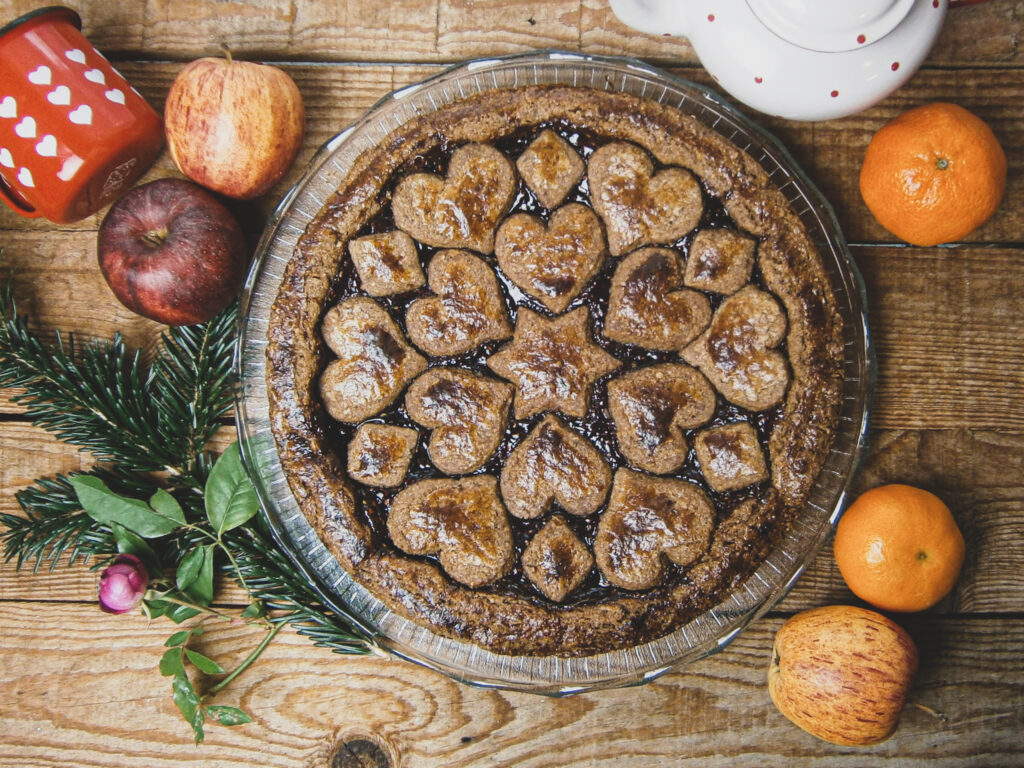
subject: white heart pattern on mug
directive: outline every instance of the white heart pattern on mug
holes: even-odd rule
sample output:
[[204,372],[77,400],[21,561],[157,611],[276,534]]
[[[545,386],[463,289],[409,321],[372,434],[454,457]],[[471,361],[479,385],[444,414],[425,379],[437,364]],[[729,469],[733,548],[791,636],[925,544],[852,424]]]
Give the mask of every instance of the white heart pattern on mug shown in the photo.
[[55,137],[51,134],[48,134],[43,137],[41,141],[37,143],[35,148],[37,153],[43,157],[55,157],[57,153],[57,142]]
[[75,48],[77,49],[72,49],[65,52],[65,57],[74,62],[85,65],[86,59],[85,54],[82,50]]
[[30,116],[25,116],[19,123],[15,125],[15,133],[22,138],[31,139],[36,137],[36,121]]
[[59,106],[65,106],[70,104],[71,98],[71,92],[67,85],[61,85],[47,94],[47,100],[52,104]]
[[84,73],[84,77],[90,81],[99,84],[105,84],[105,75],[101,70],[93,68]]
[[34,179],[29,169],[25,167],[21,167],[17,176],[18,181],[25,187],[35,187]]
[[84,104],[79,106],[68,115],[70,122],[80,125],[92,125],[92,108],[88,105]]
[[52,73],[49,67],[45,65],[41,65],[28,74],[28,80],[36,85],[50,85],[52,81]]
[[0,118],[15,118],[17,115],[17,101],[11,96],[5,96],[0,102]]
[[105,92],[105,96],[109,101],[124,105],[125,103],[125,95],[120,89],[112,89]]
[[0,164],[8,168],[14,168],[14,160],[12,155],[7,148],[0,148]]

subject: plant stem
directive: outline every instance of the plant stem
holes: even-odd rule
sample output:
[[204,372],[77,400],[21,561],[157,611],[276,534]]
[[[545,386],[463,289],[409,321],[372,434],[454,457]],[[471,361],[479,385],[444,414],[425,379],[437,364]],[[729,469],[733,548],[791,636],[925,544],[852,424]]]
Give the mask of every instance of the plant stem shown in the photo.
[[233,554],[227,544],[219,537],[216,540],[218,544],[225,553],[231,564],[234,570],[240,586],[251,596],[251,591],[239,566]]
[[215,685],[204,695],[203,700],[204,700],[214,695],[224,688],[249,667],[261,654],[267,646],[281,629],[285,626],[286,622],[279,622],[271,629],[256,648],[230,673],[223,679]]
[[166,594],[154,593],[153,597],[146,598],[160,600],[175,604],[195,610],[199,612],[219,617],[229,621],[234,621],[239,618],[223,612],[209,606],[205,606],[176,598]]

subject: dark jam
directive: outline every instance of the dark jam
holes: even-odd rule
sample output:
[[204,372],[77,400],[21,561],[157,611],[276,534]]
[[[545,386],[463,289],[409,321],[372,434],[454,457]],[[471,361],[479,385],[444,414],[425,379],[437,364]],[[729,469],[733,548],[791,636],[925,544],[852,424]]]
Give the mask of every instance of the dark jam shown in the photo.
[[[564,311],[586,306],[589,310],[595,342],[623,363],[619,369],[595,383],[587,416],[578,419],[559,413],[565,424],[588,438],[614,469],[630,466],[619,450],[613,422],[607,406],[607,380],[653,363],[682,362],[677,352],[660,352],[605,339],[603,330],[612,275],[620,259],[609,256],[602,269]],[[717,493],[708,486],[698,467],[693,446],[696,433],[710,426],[746,421],[755,428],[766,457],[768,438],[783,406],[755,413],[733,405],[717,394],[717,408],[711,421],[685,433],[690,451],[685,464],[671,476],[697,484],[710,496],[720,519],[747,498],[758,498],[767,491],[768,481],[733,492]],[[429,432],[411,419],[401,397],[370,421],[413,428],[421,435],[404,483],[396,489],[374,488],[351,482],[366,519],[380,541],[387,541],[386,524],[389,502],[402,489],[422,479],[447,477],[431,463],[427,451]],[[549,127],[570,143],[584,159],[612,140],[561,120],[520,129],[490,143],[514,162],[540,132]],[[444,174],[456,145],[441,139],[430,153],[417,156],[397,171],[380,195],[380,211],[354,237],[395,230],[390,201],[397,180],[417,171]],[[499,475],[508,455],[543,417],[544,413],[519,422],[510,413],[507,430],[496,452],[475,474]],[[726,227],[738,229],[720,199],[704,188],[704,212],[697,228],[670,246],[686,257],[697,230]],[[542,304],[506,278],[490,253],[483,256],[497,275],[510,319],[514,324],[520,305],[549,317],[551,313]],[[628,592],[609,584],[595,566],[584,584],[565,599],[563,606],[617,599]],[[485,361],[510,340],[485,343],[467,354],[429,359],[430,367],[458,365],[494,377]],[[326,308],[353,296],[365,296],[351,260],[346,257],[329,293]],[[517,556],[515,568],[501,580],[480,590],[517,594],[545,601],[523,572]],[[347,447],[358,425],[339,423],[320,412],[322,433],[344,463]],[[432,294],[426,286],[416,291],[375,298],[405,334],[405,308],[412,300]],[[510,213],[527,212],[547,221],[550,213],[521,179]],[[551,515],[547,514],[533,521],[509,517],[518,556]],[[585,518],[563,513],[564,520],[592,551],[601,511]],[[670,562],[663,584],[653,590],[667,590],[686,578],[684,570]],[[586,176],[564,201],[591,205]],[[416,242],[424,271],[438,249]],[[721,295],[707,293],[713,311],[722,302]],[[751,282],[766,291],[756,268]],[[785,355],[784,345],[776,348]]]

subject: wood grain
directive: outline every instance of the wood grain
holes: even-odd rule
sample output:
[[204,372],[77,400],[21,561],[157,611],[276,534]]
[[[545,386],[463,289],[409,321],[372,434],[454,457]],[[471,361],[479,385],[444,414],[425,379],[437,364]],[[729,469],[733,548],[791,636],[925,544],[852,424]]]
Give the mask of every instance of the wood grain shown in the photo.
[[[903,89],[869,110],[843,119],[813,123],[801,123],[750,113],[757,122],[772,130],[830,202],[850,243],[899,243],[875,221],[859,196],[858,175],[864,152],[872,135],[887,121],[911,107],[938,100],[954,101],[975,112],[991,126],[1008,156],[1008,190],[1001,206],[991,218],[965,240],[972,243],[1018,243],[1024,230],[1024,213],[1014,202],[1024,196],[1024,132],[1015,105],[1024,100],[1024,80],[1019,69],[973,70],[926,69],[918,73]],[[253,204],[235,204],[235,210],[255,232],[280,198],[297,179],[315,149],[360,117],[373,103],[395,89],[418,81],[441,69],[430,65],[348,65],[332,67],[289,65],[284,67],[297,82],[307,107],[307,134],[304,148],[290,174],[266,196]],[[182,64],[133,62],[122,63],[120,69],[154,106],[161,110],[166,91]],[[23,220],[5,208],[0,213],[0,231],[11,229],[48,232],[98,229],[103,211],[75,225],[59,227],[42,220]],[[165,151],[145,180],[178,174]],[[674,68],[669,71],[706,85],[712,84],[709,76],[699,68]],[[88,251],[95,249],[85,241],[79,246]]]
[[[1019,612],[1024,604],[1024,581],[1005,578],[1007,574],[1024,572],[1024,539],[1018,533],[1024,529],[1024,491],[1018,483],[1024,471],[1024,439],[1019,431],[959,430],[876,430],[871,433],[872,450],[853,487],[853,497],[876,485],[899,482],[928,488],[948,503],[966,537],[968,556],[961,577],[952,594],[934,609],[933,613],[974,613]],[[82,455],[32,427],[16,423],[0,423],[0,513],[21,514],[13,493],[39,477],[86,468],[88,464]],[[33,573],[29,570],[16,571],[13,563],[0,564],[0,600],[45,600],[94,602],[98,575],[84,564]],[[790,613],[821,604],[856,600],[843,582],[831,555],[831,543],[827,543],[778,610]],[[224,589],[217,594],[223,604],[245,605],[243,592],[222,582]],[[217,448],[234,438],[228,429],[218,435]]]
[[[1024,766],[1024,580],[1024,387],[1021,307],[1024,177],[1022,0],[998,0],[952,11],[925,66],[895,95],[856,116],[811,124],[751,115],[783,143],[832,204],[865,279],[879,372],[868,455],[852,494],[885,482],[905,482],[931,489],[949,503],[968,541],[968,560],[954,593],[924,615],[897,617],[921,647],[922,666],[898,733],[881,746],[860,750],[821,743],[790,724],[769,702],[764,678],[773,634],[789,614],[820,604],[854,602],[825,546],[787,598],[719,654],[639,688],[596,692],[558,700],[468,687],[403,661],[338,657],[285,630],[255,666],[222,693],[218,703],[243,705],[256,721],[237,729],[212,728],[203,747],[195,749],[156,666],[171,625],[136,615],[106,616],[95,608],[97,574],[82,565],[33,574],[0,564],[0,766],[112,768],[134,763],[156,766],[348,768],[341,745],[363,740],[398,767],[663,768],[670,766]],[[296,79],[307,107],[307,136],[297,164],[262,200],[232,205],[253,245],[265,220],[316,150],[384,95],[465,59],[546,48],[639,57],[701,84],[713,85],[686,39],[637,34],[616,21],[605,0],[146,0],[132,3],[79,0],[85,32],[158,110],[183,63],[228,45],[238,57],[279,63]],[[868,140],[885,122],[910,107],[936,100],[959,102],[989,122],[1006,151],[1010,169],[1007,197],[993,218],[954,248],[906,248],[876,223],[860,199],[857,177]],[[95,239],[104,211],[72,226],[20,218],[0,205],[0,242],[20,306],[41,334],[72,330],[82,339],[124,334],[130,347],[150,349],[163,328],[133,315],[114,301],[96,266]],[[18,513],[14,494],[38,477],[88,468],[90,458],[30,425],[6,393],[0,393],[0,512]],[[257,628],[214,624],[198,647],[229,665],[241,659],[261,637]],[[36,0],[0,0],[0,24],[40,5]],[[179,175],[165,152],[144,179]],[[221,583],[217,597],[230,606],[245,602],[240,590]],[[229,427],[216,438],[221,448],[234,437]]]
[[[349,0],[344,3],[299,3],[288,0],[252,0],[229,2],[194,0],[148,0],[132,3],[112,3],[101,0],[81,0],[74,5],[83,18],[83,31],[93,44],[118,59],[137,58],[185,60],[218,53],[223,44],[242,57],[274,60],[361,61],[420,61],[451,62],[476,56],[500,55],[547,47],[605,55],[628,55],[663,63],[697,64],[696,55],[686,38],[650,36],[629,29],[614,16],[605,0]],[[1017,0],[1003,0],[951,11],[929,58],[929,64],[945,66],[1020,65],[1022,57],[1019,35],[1024,9]],[[0,23],[39,7],[34,0],[0,0]]]
[[[1022,765],[1018,739],[1024,723],[1024,673],[1016,651],[1024,641],[1024,622],[1020,618],[974,619],[915,618],[901,621],[918,643],[923,662],[910,698],[924,708],[908,706],[894,738],[868,749],[835,747],[816,740],[789,723],[770,703],[764,683],[772,638],[782,619],[762,619],[720,653],[640,688],[601,691],[560,700],[467,687],[406,662],[331,655],[287,630],[279,636],[256,665],[223,692],[220,702],[244,707],[256,722],[235,729],[213,728],[199,751],[188,743],[187,727],[174,710],[167,680],[155,673],[167,627],[130,615],[112,618],[80,606],[0,603],[0,685],[7,694],[0,701],[0,728],[22,728],[19,739],[0,752],[0,765],[44,767],[71,764],[80,768],[125,765],[130,758],[144,758],[148,766],[212,765],[328,768],[339,742],[359,737],[376,741],[401,768],[490,765],[532,768],[623,766],[762,766],[780,763],[873,766],[900,764],[956,765],[981,757],[985,765]],[[210,624],[198,648],[230,666],[260,639],[259,629]],[[984,729],[984,755],[979,755],[978,730]]]

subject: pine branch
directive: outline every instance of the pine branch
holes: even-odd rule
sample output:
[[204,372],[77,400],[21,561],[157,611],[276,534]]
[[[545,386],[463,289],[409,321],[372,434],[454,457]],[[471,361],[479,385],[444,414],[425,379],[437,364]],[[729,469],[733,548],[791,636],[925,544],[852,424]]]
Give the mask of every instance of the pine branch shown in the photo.
[[[233,332],[238,308],[233,306],[206,324],[197,326],[174,327],[162,336],[161,349],[152,366],[152,389],[159,420],[158,430],[169,440],[178,440],[177,453],[184,474],[201,483],[205,478],[201,464],[202,449],[219,426],[218,420],[231,408],[233,401],[232,363],[233,359]],[[187,431],[182,432],[182,425],[187,425]]]
[[161,350],[148,373],[139,353],[128,353],[119,334],[110,342],[92,342],[78,349],[73,334],[57,335],[54,345],[44,345],[28,328],[27,320],[18,313],[9,282],[0,292],[0,387],[23,387],[26,391],[13,398],[34,422],[63,441],[90,450],[99,461],[117,463],[137,472],[165,471],[173,476],[185,476],[187,484],[201,483],[202,477],[195,477],[200,453],[232,403],[231,348],[236,309],[230,308],[205,325],[172,329],[163,335]]
[[[98,523],[83,512],[67,476],[59,475],[53,478],[37,479],[33,485],[18,492],[16,498],[24,511],[25,517],[7,514],[0,515],[0,523],[7,529],[1,533],[6,561],[15,558],[18,569],[30,562],[35,572],[46,562],[52,571],[65,553],[70,553],[67,565],[73,564],[80,558],[86,561],[94,555],[108,555],[116,552],[116,546],[109,528]],[[98,470],[94,473],[110,486],[125,494],[141,496],[152,489],[132,475],[104,470]]]
[[[202,326],[172,328],[161,337],[161,346],[148,372],[138,352],[128,354],[119,335],[109,342],[91,342],[79,350],[72,334],[58,335],[54,344],[44,344],[31,331],[14,303],[10,282],[0,286],[0,388],[25,388],[12,399],[25,407],[28,418],[63,441],[87,449],[110,467],[95,471],[114,492],[145,501],[160,487],[149,473],[159,470],[178,491],[176,496],[192,526],[152,543],[163,565],[177,568],[185,554],[206,540],[203,491],[212,462],[202,450],[233,403],[233,350],[236,309],[232,308]],[[281,613],[272,620],[289,623],[316,643],[342,653],[368,653],[375,647],[371,638],[346,617],[333,613],[304,575],[276,546],[258,517],[225,535],[225,541],[252,598]],[[16,495],[26,516],[0,515],[5,558],[16,558],[18,567],[48,563],[52,569],[65,553],[71,560],[115,553],[118,546],[110,529],[86,514],[66,476],[39,480]]]
[[229,540],[252,597],[262,600],[268,608],[286,612],[276,620],[290,623],[298,633],[311,638],[317,646],[326,647],[343,654],[365,654],[373,652],[376,646],[372,638],[346,617],[339,616],[323,603],[322,599],[303,573],[283,554],[265,531],[258,531],[255,523],[231,533]]

